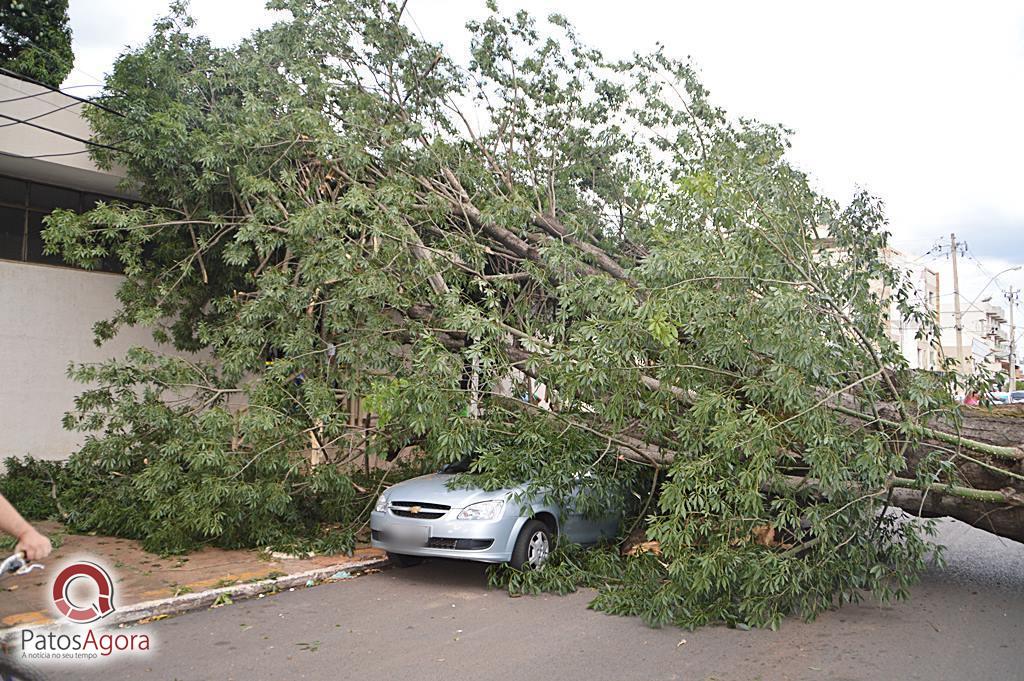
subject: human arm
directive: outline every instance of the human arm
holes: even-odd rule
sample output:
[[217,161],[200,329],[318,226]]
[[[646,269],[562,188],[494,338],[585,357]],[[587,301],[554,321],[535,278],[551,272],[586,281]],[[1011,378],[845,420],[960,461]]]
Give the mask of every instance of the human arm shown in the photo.
[[17,540],[16,551],[23,552],[28,560],[39,560],[48,556],[52,549],[49,539],[37,531],[31,524],[27,522],[7,499],[0,494],[0,530],[13,537]]

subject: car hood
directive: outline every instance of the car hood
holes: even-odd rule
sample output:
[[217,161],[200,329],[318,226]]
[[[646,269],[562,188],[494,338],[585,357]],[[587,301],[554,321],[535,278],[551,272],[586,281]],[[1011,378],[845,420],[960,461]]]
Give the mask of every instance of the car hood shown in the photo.
[[390,487],[386,493],[390,502],[401,501],[442,504],[455,508],[461,508],[474,503],[495,499],[505,499],[511,490],[485,491],[476,487],[448,489],[448,482],[456,476],[452,474],[436,473],[407,480]]

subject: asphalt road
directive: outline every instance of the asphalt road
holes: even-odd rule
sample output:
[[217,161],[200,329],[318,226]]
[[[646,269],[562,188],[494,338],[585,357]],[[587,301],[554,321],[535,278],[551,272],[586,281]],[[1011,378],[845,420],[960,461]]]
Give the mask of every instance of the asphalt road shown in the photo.
[[779,631],[740,631],[714,626],[693,632],[647,628],[637,619],[613,617],[587,610],[588,594],[515,598],[487,588],[482,565],[438,560],[407,570],[398,569],[191,614],[146,625],[155,638],[155,652],[145,661],[51,674],[52,678],[158,680],[388,680],[537,679],[738,681],[787,679],[896,681],[905,679],[995,681],[1024,680],[1024,547],[950,521],[943,523],[942,540],[949,546],[948,567],[927,573],[910,601],[888,606],[866,603],[826,613],[811,624],[787,620]]

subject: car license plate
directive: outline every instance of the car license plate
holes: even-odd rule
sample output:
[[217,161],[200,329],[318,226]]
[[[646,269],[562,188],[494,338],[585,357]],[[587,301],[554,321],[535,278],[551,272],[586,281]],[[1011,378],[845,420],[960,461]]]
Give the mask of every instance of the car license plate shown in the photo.
[[415,525],[393,525],[388,528],[387,532],[394,543],[409,546],[425,546],[429,538],[429,528],[425,526]]

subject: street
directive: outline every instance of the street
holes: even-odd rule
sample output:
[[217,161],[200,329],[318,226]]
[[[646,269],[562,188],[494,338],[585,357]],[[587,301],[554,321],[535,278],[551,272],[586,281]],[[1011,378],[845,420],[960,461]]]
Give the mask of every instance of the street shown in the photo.
[[390,569],[380,573],[189,614],[148,625],[157,651],[144,662],[99,666],[65,678],[155,680],[374,679],[496,679],[521,677],[602,680],[645,679],[760,680],[787,679],[872,680],[905,679],[995,681],[1024,680],[1024,547],[951,521],[943,521],[941,539],[948,544],[948,567],[927,573],[909,601],[884,607],[868,602],[826,613],[810,624],[788,619],[779,631],[738,631],[715,625],[693,632],[667,628],[653,631],[634,618],[613,617],[586,609],[590,594],[514,598],[487,588],[484,565],[437,560],[408,570]]

